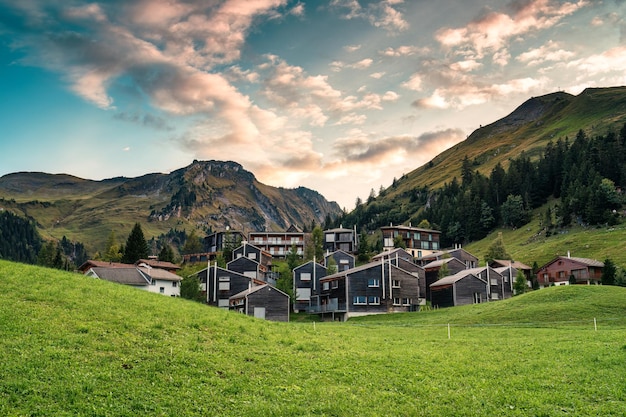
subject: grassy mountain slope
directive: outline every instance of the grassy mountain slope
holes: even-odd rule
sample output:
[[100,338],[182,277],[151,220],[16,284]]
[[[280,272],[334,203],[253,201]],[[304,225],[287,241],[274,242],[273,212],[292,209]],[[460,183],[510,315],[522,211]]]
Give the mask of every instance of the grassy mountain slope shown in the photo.
[[[438,311],[394,315],[374,318],[378,322],[320,323],[269,323],[177,298],[170,298],[74,274],[0,261],[0,401],[0,415],[8,415],[187,416],[198,415],[245,416],[389,416],[393,415],[518,416],[534,415],[621,416],[626,406],[626,348],[624,344],[626,289],[617,287],[586,287],[552,288],[500,302]],[[517,320],[518,326],[484,326]],[[452,323],[451,338],[447,337],[446,323]],[[592,318],[598,318],[598,331],[593,331]]]
[[36,220],[44,236],[60,238],[64,235],[71,239],[83,242],[90,251],[101,249],[112,229],[120,239],[127,235],[135,222],[141,222],[146,237],[156,236],[173,228],[184,229],[211,227],[220,231],[226,226],[246,232],[257,230],[284,230],[292,224],[302,227],[313,222],[320,224],[328,214],[335,216],[342,212],[336,203],[327,201],[319,193],[305,188],[289,189],[272,187],[259,183],[254,176],[237,163],[214,161],[195,161],[191,165],[168,174],[149,174],[135,178],[117,178],[101,181],[85,180],[66,175],[53,175],[41,173],[16,173],[0,177],[0,206]]
[[531,98],[506,117],[476,130],[464,141],[436,156],[431,162],[413,171],[397,182],[395,189],[388,189],[387,198],[391,198],[408,190],[425,186],[437,189],[454,177],[460,178],[461,161],[466,156],[477,164],[476,169],[488,176],[494,166],[499,162],[506,168],[508,159],[517,157],[522,151],[531,156],[537,156],[549,141],[567,137],[573,139],[580,129],[592,136],[603,134],[610,129],[618,132],[626,122],[626,87],[613,87],[611,88],[588,88],[576,96],[561,92],[554,93],[539,97]]

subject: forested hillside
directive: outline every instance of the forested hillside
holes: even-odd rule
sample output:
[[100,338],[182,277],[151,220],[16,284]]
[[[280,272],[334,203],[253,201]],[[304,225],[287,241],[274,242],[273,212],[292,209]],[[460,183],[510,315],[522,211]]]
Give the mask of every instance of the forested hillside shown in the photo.
[[432,227],[442,231],[442,243],[444,247],[459,243],[466,243],[481,239],[497,227],[520,227],[528,222],[531,210],[544,205],[551,197],[559,202],[547,208],[542,224],[548,236],[555,228],[566,227],[573,223],[591,225],[615,224],[621,220],[624,195],[620,186],[626,181],[626,124],[619,132],[589,137],[581,130],[572,141],[568,137],[549,142],[539,157],[533,160],[523,152],[516,158],[511,160],[507,170],[499,162],[487,176],[477,171],[478,162],[465,158],[462,162],[460,178],[453,177],[442,188],[430,190],[426,187],[412,190],[399,196],[409,198],[400,205],[396,199],[372,198],[365,204],[358,204],[354,211],[340,219],[344,226],[356,225],[372,230],[390,223],[400,224],[410,221],[415,225],[426,218]]

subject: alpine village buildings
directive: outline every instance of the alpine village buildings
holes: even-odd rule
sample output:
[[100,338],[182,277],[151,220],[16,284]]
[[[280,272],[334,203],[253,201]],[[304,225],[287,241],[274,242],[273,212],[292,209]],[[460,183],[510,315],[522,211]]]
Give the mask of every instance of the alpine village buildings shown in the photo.
[[[323,320],[347,320],[351,317],[366,315],[416,311],[429,303],[434,309],[502,300],[513,296],[515,282],[519,270],[523,273],[529,287],[531,268],[518,261],[495,260],[486,266],[478,267],[478,258],[460,247],[444,250],[440,246],[440,231],[415,227],[410,224],[380,227],[383,251],[364,264],[357,265],[355,256],[359,244],[356,229],[335,228],[324,231],[323,246],[325,254],[322,259],[304,262],[292,270],[293,287],[290,296],[276,287],[278,274],[273,268],[273,259],[285,258],[293,250],[301,260],[310,235],[293,226],[283,232],[252,232],[245,238],[242,232],[228,230],[210,234],[204,240],[205,253],[184,255],[184,262],[206,263],[207,267],[196,273],[204,302],[210,306],[228,309],[258,318],[277,321],[289,321],[290,312],[316,314]],[[174,297],[180,296],[180,277],[175,273],[179,266],[145,258],[132,265],[88,261],[80,267],[81,272],[94,278],[103,279]],[[555,285],[584,284],[599,284],[604,263],[591,259],[571,257],[567,255],[554,258],[536,272],[539,288]],[[228,246],[232,255],[224,268],[217,266],[216,255]]]

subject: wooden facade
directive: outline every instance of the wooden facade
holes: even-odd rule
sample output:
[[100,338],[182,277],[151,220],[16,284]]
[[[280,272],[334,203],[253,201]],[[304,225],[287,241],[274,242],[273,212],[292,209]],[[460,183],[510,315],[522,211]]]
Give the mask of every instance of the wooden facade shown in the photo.
[[347,270],[355,267],[355,257],[351,254],[347,252],[340,250],[335,251],[327,253],[324,258],[324,263],[327,267],[329,261],[328,260],[331,256],[334,261],[337,268],[336,271],[327,271],[329,274]]
[[446,265],[449,275],[453,275],[466,269],[465,264],[457,258],[450,257],[433,261],[423,266],[425,278],[421,285],[424,290],[424,296],[427,301],[431,301],[431,285],[439,279],[439,272],[443,265]]
[[293,301],[293,306],[294,312],[298,312],[302,311],[309,312],[312,301],[318,294],[320,285],[320,279],[325,278],[327,274],[327,270],[324,266],[312,261],[310,261],[293,269],[293,289],[295,297]]
[[248,241],[253,245],[268,253],[273,257],[280,258],[285,258],[287,254],[291,251],[295,245],[297,253],[301,258],[303,256],[305,247],[305,233],[294,228],[290,228],[288,231],[282,232],[250,232],[248,236]]
[[229,308],[229,301],[230,297],[254,286],[266,284],[264,281],[247,276],[235,271],[214,266],[213,265],[196,273],[200,282],[201,290],[204,294],[206,303],[210,305],[225,308]]
[[321,287],[317,304],[311,306],[311,312],[324,316],[346,320],[350,317],[361,315],[414,311],[418,309],[419,297],[419,288],[418,277],[388,262],[371,263],[332,275],[326,277],[320,280]]
[[351,229],[345,229],[340,227],[340,228],[325,230],[324,235],[323,250],[325,251],[334,252],[340,250],[349,253],[355,253],[358,245],[356,232]]
[[445,277],[436,282],[431,285],[431,300],[432,306],[442,308],[485,302],[488,300],[487,287],[487,282],[472,273],[460,273],[453,276]]
[[599,284],[601,281],[602,272],[605,265],[601,262],[593,259],[564,256],[558,256],[538,269],[537,274],[537,279],[541,288],[553,285],[584,284]]
[[204,249],[206,252],[213,253],[223,251],[225,246],[230,245],[231,249],[240,246],[241,242],[245,240],[245,236],[241,232],[237,231],[222,231],[209,234],[204,239]]
[[289,322],[290,300],[287,294],[268,284],[265,284],[247,289],[230,297],[229,304],[229,309],[254,317],[267,320]]
[[459,260],[464,263],[466,269],[474,268],[478,267],[478,258],[474,255],[462,248],[457,248],[453,249],[434,252],[428,255],[423,256],[417,260],[421,265],[425,265],[436,260],[440,260],[451,257]]
[[440,238],[441,232],[437,230],[427,229],[401,225],[395,226],[391,225],[382,227],[380,229],[382,233],[383,245],[383,250],[387,251],[395,248],[394,242],[397,238],[401,238],[407,251],[415,258],[418,258],[436,251],[440,251]]

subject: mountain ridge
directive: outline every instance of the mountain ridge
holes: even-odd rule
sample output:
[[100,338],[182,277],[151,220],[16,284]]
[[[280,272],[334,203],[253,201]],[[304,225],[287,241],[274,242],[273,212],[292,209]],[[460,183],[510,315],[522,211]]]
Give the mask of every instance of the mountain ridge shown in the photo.
[[40,172],[25,172],[13,173],[0,177],[0,207],[12,210],[35,221],[44,236],[59,239],[63,236],[83,242],[92,251],[102,247],[111,230],[121,237],[126,235],[135,222],[141,223],[148,236],[157,236],[173,228],[195,228],[201,230],[222,229],[227,226],[244,232],[266,230],[284,230],[293,224],[302,228],[323,222],[327,216],[336,217],[342,213],[338,203],[328,201],[317,191],[301,187],[293,189],[274,187],[260,183],[253,174],[234,161],[195,161],[189,165],[168,173],[150,173],[135,177],[117,177],[101,180],[89,180],[66,174],[48,174]]

